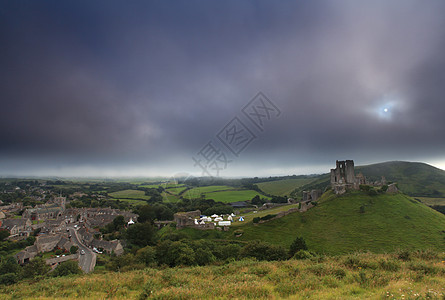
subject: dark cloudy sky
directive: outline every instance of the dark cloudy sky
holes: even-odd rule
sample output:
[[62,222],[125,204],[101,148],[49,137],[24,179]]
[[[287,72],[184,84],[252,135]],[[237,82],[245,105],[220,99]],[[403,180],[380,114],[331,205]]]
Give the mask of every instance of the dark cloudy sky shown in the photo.
[[[391,160],[424,161],[445,169],[445,1],[383,1],[60,1],[8,1],[0,0],[0,175],[118,176],[171,175],[177,172],[200,174],[201,170],[193,161],[209,142],[221,153],[231,162],[219,173],[223,176],[260,176],[325,172],[339,159],[354,159],[358,165]],[[236,156],[226,149],[216,136],[236,116],[256,137]],[[242,109],[260,90],[281,112],[271,112],[261,131],[242,113]]]

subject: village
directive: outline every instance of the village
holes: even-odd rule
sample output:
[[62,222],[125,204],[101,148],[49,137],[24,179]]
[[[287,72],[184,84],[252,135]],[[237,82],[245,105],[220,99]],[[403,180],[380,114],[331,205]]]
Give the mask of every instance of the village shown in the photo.
[[[137,222],[137,215],[128,211],[109,208],[66,208],[66,197],[52,194],[46,197],[50,199],[45,203],[31,207],[24,207],[21,202],[0,206],[0,229],[9,232],[8,240],[17,241],[25,239],[30,236],[35,236],[35,243],[16,254],[15,257],[20,264],[25,264],[38,255],[57,250],[62,254],[46,259],[46,262],[54,268],[62,262],[78,258],[80,267],[86,272],[92,271],[94,267],[96,254],[106,253],[120,255],[124,252],[121,240],[102,240],[99,228],[103,227],[112,222],[118,216],[123,216],[127,227]],[[21,217],[16,214],[22,210]],[[72,249],[78,249],[74,254]]]

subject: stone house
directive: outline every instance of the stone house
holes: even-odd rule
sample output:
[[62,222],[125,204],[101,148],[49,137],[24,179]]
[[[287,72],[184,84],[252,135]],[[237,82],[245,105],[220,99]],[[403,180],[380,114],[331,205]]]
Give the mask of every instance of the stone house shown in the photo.
[[38,252],[49,252],[53,250],[59,243],[62,237],[62,235],[58,234],[60,235],[39,236],[37,238],[35,244],[37,247]]
[[26,209],[23,213],[23,217],[28,218],[32,220],[39,220],[56,219],[61,216],[62,216],[63,211],[63,207],[55,203],[55,204],[39,206],[40,207]]
[[176,223],[176,227],[178,228],[189,227],[194,227],[195,225],[195,218],[200,217],[202,211],[198,210],[194,210],[196,211],[183,212],[179,212],[174,214],[174,222]]
[[34,245],[26,247],[26,248],[15,255],[16,258],[19,264],[24,264],[28,262],[36,256],[37,256],[38,252],[37,247],[34,243]]
[[91,246],[96,248],[97,249],[101,248],[102,249],[106,252],[110,254],[113,253],[117,255],[119,255],[123,254],[124,250],[122,245],[119,240],[108,241],[102,240],[93,239],[92,243],[91,241]]
[[29,235],[30,232],[32,232],[32,223],[29,219],[25,218],[20,218],[22,219],[7,219],[1,220],[1,224],[0,228],[2,228],[9,231],[11,236],[12,236],[21,235],[19,236]]

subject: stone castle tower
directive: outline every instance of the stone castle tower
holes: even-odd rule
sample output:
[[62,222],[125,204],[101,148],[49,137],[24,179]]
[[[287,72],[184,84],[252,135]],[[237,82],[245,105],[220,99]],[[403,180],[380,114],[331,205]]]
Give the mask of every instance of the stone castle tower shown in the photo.
[[336,160],[336,169],[331,169],[331,177],[330,181],[332,187],[337,194],[343,194],[348,189],[358,189],[361,183],[359,179],[355,176],[354,167],[354,161],[352,160],[340,161]]
[[337,159],[336,163],[336,167],[335,169],[331,169],[331,184],[354,184],[356,180],[354,170],[354,160],[338,161]]

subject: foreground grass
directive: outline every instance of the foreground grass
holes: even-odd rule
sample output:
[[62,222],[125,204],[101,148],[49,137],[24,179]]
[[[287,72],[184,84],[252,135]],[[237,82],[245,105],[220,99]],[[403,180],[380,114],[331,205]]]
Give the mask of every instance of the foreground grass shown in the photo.
[[96,299],[112,298],[121,299],[144,299],[149,297],[155,299],[279,299],[283,298],[304,299],[443,299],[445,292],[445,254],[425,251],[412,254],[408,261],[402,260],[395,254],[380,254],[360,253],[331,257],[320,257],[304,260],[291,260],[279,262],[259,262],[248,260],[234,262],[220,266],[193,267],[165,269],[153,269],[149,268],[121,273],[100,273],[59,278],[50,278],[39,281],[28,281],[0,288],[0,299],[38,299],[71,298]]

